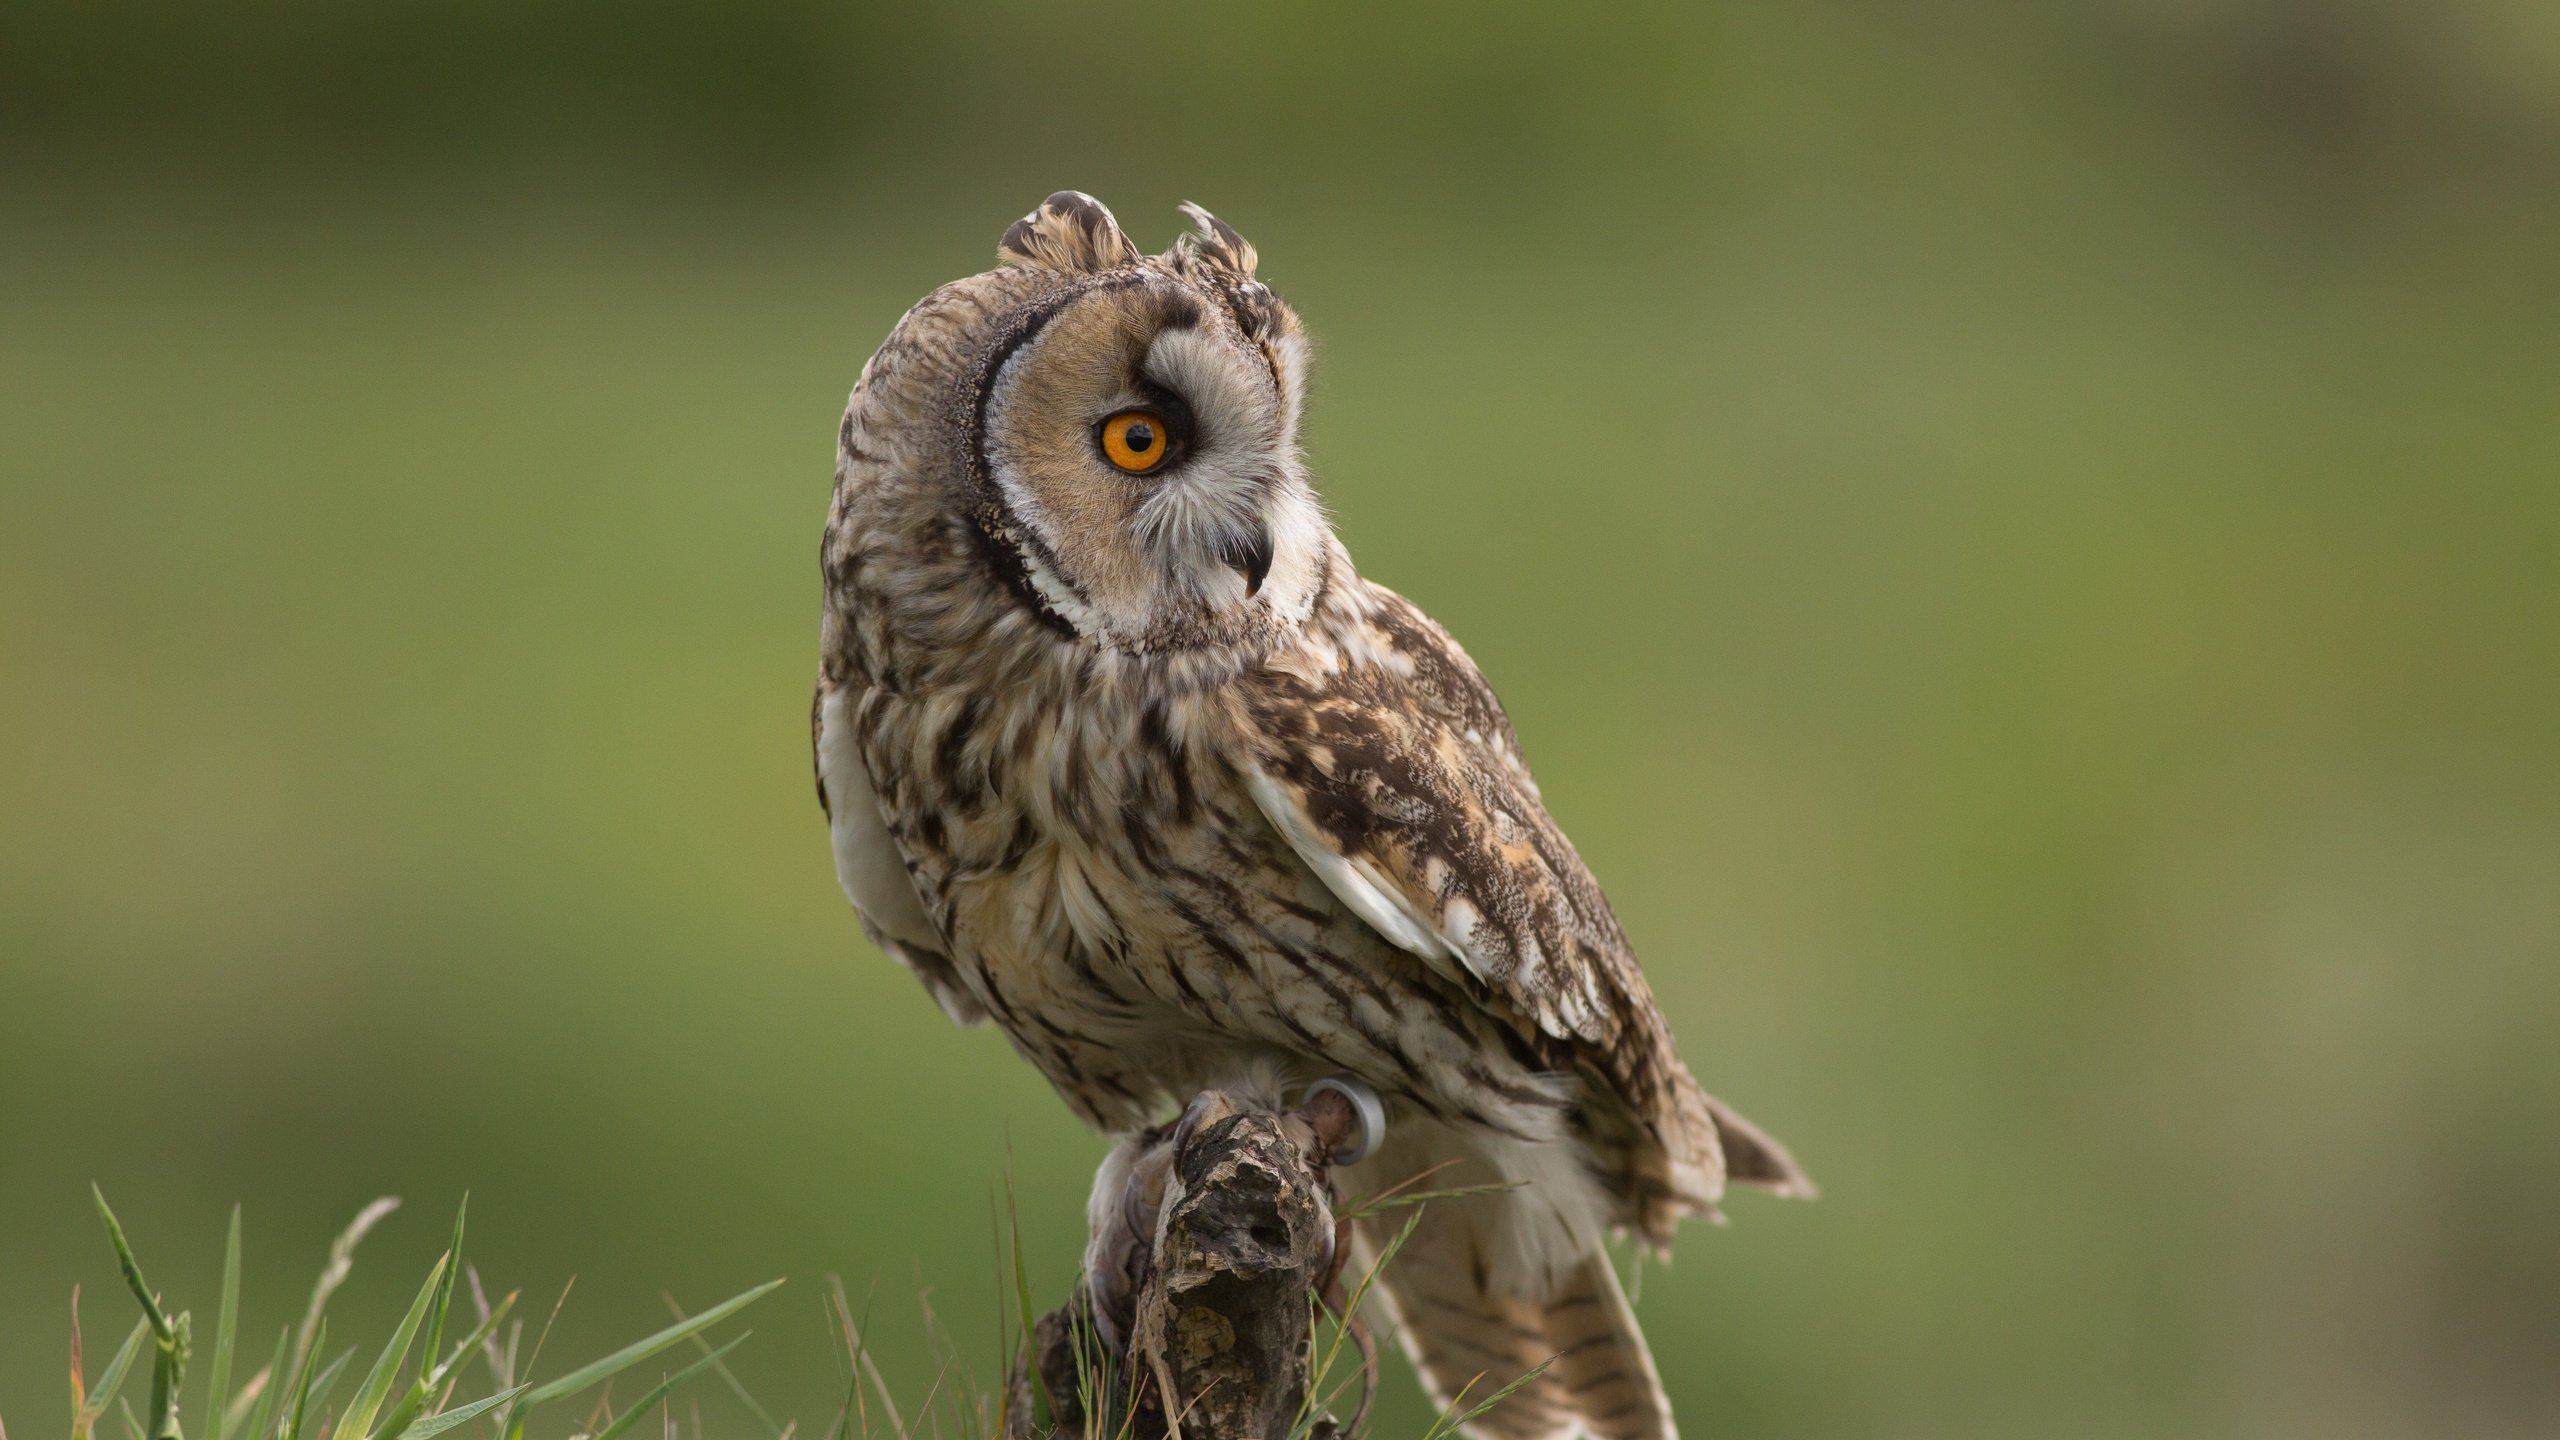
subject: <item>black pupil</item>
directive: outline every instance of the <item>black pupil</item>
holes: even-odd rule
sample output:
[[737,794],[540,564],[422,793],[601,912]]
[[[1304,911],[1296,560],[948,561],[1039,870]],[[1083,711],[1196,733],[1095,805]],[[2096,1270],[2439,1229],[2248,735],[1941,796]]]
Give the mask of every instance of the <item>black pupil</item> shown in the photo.
[[1143,454],[1152,449],[1156,443],[1156,434],[1151,425],[1143,421],[1130,422],[1123,433],[1124,444],[1132,453]]

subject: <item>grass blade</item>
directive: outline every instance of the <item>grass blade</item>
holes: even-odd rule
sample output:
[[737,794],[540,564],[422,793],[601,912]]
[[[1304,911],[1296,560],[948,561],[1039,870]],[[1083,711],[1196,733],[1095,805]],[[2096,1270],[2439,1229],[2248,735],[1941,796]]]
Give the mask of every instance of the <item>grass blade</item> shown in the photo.
[[86,1393],[84,1385],[84,1347],[80,1313],[81,1288],[76,1282],[72,1288],[70,1309],[68,1381],[74,1428],[72,1440],[84,1440],[79,1431],[79,1418],[86,1410]]
[[614,1440],[660,1403],[676,1388],[701,1371],[719,1363],[726,1354],[738,1347],[748,1336],[744,1334],[663,1381],[595,1436],[591,1440]]
[[1444,1440],[1470,1424],[1517,1391],[1540,1377],[1553,1363],[1552,1359],[1542,1362],[1497,1390],[1483,1401],[1460,1414],[1456,1408],[1465,1402],[1466,1391],[1474,1382],[1470,1381],[1426,1430],[1423,1440]]
[[[280,1329],[279,1339],[269,1366],[263,1373],[265,1380],[243,1426],[237,1431],[248,1440],[268,1440],[270,1423],[278,1396],[288,1383],[286,1375],[292,1328],[287,1326]],[[227,1428],[219,1440],[231,1440],[232,1430]]]
[[[497,1327],[507,1319],[520,1296],[521,1291],[510,1291],[495,1308],[484,1316],[438,1367],[439,1373],[448,1378],[460,1370],[474,1350],[485,1353]],[[501,1378],[493,1363],[491,1369],[493,1379]],[[503,1383],[501,1388],[515,1388]]]
[[[1016,1195],[1008,1134],[1005,1180],[1005,1206],[1009,1239],[1010,1265],[1026,1355],[1035,1323],[1026,1264],[1023,1256]],[[1032,1396],[1038,1403],[1033,1419],[1036,1424],[1048,1424],[1058,1412],[1057,1399],[1051,1394],[1035,1355],[1023,1367],[1033,1380]],[[999,1363],[1010,1364],[1012,1356],[1000,1357]]]
[[1386,1243],[1352,1289],[1341,1312],[1342,1326],[1336,1330],[1319,1367],[1319,1374],[1329,1372],[1348,1334],[1348,1320],[1357,1314],[1377,1279],[1394,1259],[1421,1223],[1425,1212],[1418,1206],[1395,1236]]
[[241,1208],[236,1204],[231,1214],[226,1243],[222,1288],[210,1365],[203,1434],[207,1440],[221,1440],[229,1394],[237,1319],[241,1261]]
[[212,1440],[226,1440],[237,1432],[257,1401],[270,1391],[271,1370],[261,1369],[252,1373],[240,1387],[220,1418],[218,1435]]
[[785,1282],[778,1279],[756,1287],[557,1379],[530,1390],[519,1402],[517,1409],[533,1409],[571,1396],[731,1316]]
[[857,1372],[870,1380],[873,1393],[881,1404],[892,1434],[899,1440],[912,1440],[888,1387],[867,1345],[863,1330],[870,1321],[870,1295],[866,1294],[866,1306],[862,1323],[858,1327],[851,1313],[848,1300],[840,1279],[831,1275],[830,1282],[836,1313],[842,1324],[849,1361]]
[[441,1394],[449,1397],[452,1377],[467,1355],[490,1332],[515,1302],[517,1292],[510,1292],[495,1312],[488,1315],[455,1347],[449,1358],[439,1362],[437,1354],[441,1337],[435,1334],[454,1290],[461,1228],[458,1220],[455,1235],[455,1248],[448,1253],[443,1281],[428,1317],[430,1334],[419,1346],[419,1360],[411,1386],[383,1421],[381,1434],[397,1434],[407,1428]]
[[[739,1400],[776,1440],[787,1433],[783,1427],[775,1422],[725,1363],[720,1363],[707,1340],[698,1334],[690,1338],[696,1349],[715,1359],[715,1368]],[[675,1318],[680,1321],[689,1318],[672,1295],[662,1291],[662,1299]]]
[[428,1316],[422,1353],[426,1363],[432,1364],[440,1349],[456,1281],[462,1266],[462,1250],[469,1197],[467,1191],[458,1206],[441,1285]]
[[90,1389],[86,1403],[75,1422],[75,1433],[84,1436],[105,1413],[150,1331],[149,1320],[138,1320],[123,1344],[100,1373],[94,1386]]
[[[531,1353],[526,1359],[522,1373],[528,1376],[536,1369],[548,1337],[576,1282],[576,1277],[573,1273],[566,1282],[537,1338]],[[517,1372],[514,1365],[514,1341],[521,1328],[511,1334],[508,1355],[509,1384]]]
[[296,1337],[291,1368],[301,1372],[317,1342],[317,1335],[329,1299],[351,1272],[354,1251],[366,1234],[401,1203],[396,1197],[380,1197],[365,1207],[333,1242],[328,1259],[316,1283]]
[[[513,1388],[512,1362],[512,1341],[502,1353],[497,1336],[497,1327],[502,1321],[504,1311],[512,1307],[521,1291],[511,1292],[494,1311],[490,1305],[476,1268],[466,1265],[464,1272],[470,1288],[475,1309],[483,1319],[475,1334],[483,1350],[483,1357],[494,1385],[502,1389]],[[520,1320],[515,1328],[521,1332]]]
[[[309,1403],[325,1409],[328,1399],[353,1356],[354,1351],[351,1346],[320,1372],[317,1380],[308,1393]],[[293,1419],[294,1428],[287,1440],[300,1440],[305,1420],[305,1408],[299,1398]]]
[[93,1196],[116,1253],[123,1276],[142,1307],[151,1329],[164,1345],[175,1341],[174,1326],[143,1278],[136,1260],[117,1219],[98,1186],[93,1181]]
[[159,1341],[154,1358],[151,1392],[151,1421],[149,1433],[153,1440],[180,1440],[181,1426],[179,1411],[184,1374],[191,1347],[191,1322],[189,1312],[180,1312],[171,1323],[170,1333]]
[[[308,1355],[296,1365],[297,1375],[292,1403],[282,1409],[278,1436],[283,1440],[298,1440],[317,1367],[317,1355]],[[326,1343],[326,1323],[325,1317],[313,1338],[313,1350]],[[251,1440],[264,1440],[263,1436]]]
[[450,1253],[437,1261],[416,1299],[366,1375],[348,1409],[336,1426],[336,1433],[345,1437],[362,1437],[372,1423],[397,1376],[429,1310],[443,1290],[452,1257]]
[[1439,1201],[1509,1193],[1526,1187],[1526,1181],[1509,1181],[1436,1190],[1390,1191],[1349,1204],[1335,1214],[1337,1219],[1364,1219],[1391,1209],[1422,1205]]
[[398,1431],[386,1432],[381,1440],[425,1440],[468,1422],[491,1410],[514,1400],[528,1387],[518,1386],[451,1410],[419,1419]]
[[178,1400],[190,1348],[188,1316],[169,1317],[144,1278],[121,1227],[100,1188],[93,1182],[93,1197],[117,1255],[124,1278],[144,1310],[146,1322],[158,1341],[152,1377],[150,1437],[154,1440],[179,1440]]

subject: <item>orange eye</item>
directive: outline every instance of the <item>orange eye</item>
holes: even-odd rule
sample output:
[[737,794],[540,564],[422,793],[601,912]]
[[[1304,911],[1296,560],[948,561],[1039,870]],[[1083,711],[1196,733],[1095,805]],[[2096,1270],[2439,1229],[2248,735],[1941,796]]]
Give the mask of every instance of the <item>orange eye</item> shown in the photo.
[[1168,451],[1169,433],[1163,420],[1152,412],[1131,410],[1117,413],[1107,419],[1101,429],[1102,446],[1107,457],[1115,466],[1130,473],[1146,473],[1161,464]]

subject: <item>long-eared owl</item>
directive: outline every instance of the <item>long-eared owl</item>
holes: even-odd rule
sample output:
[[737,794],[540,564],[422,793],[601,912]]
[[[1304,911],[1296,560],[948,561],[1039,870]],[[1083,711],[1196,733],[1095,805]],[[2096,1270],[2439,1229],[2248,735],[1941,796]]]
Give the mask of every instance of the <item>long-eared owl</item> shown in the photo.
[[997,269],[944,285],[913,307],[865,365],[844,417],[822,555],[825,602],[813,741],[839,876],[868,934],[964,1025],[992,1021],[1086,1123],[1123,1136],[1156,1122],[1196,1091],[1251,1072],[1297,1084],[1344,1072],[1374,1086],[1392,1114],[1385,1142],[1354,1169],[1382,1184],[1442,1166],[1448,1183],[1517,1185],[1436,1206],[1380,1283],[1402,1342],[1435,1397],[1553,1363],[1474,1428],[1518,1440],[1583,1431],[1617,1440],[1675,1433],[1654,1365],[1603,1248],[1612,1230],[1661,1248],[1682,1216],[1713,1213],[1728,1180],[1809,1193],[1787,1151],[1700,1089],[1682,1062],[1610,905],[1543,805],[1503,709],[1459,644],[1410,602],[1357,574],[1314,495],[1297,441],[1309,356],[1297,317],[1256,275],[1256,252],[1231,227],[1192,207],[1196,229],[1163,255],[1141,255],[1098,201],[1062,191],[1003,236]]

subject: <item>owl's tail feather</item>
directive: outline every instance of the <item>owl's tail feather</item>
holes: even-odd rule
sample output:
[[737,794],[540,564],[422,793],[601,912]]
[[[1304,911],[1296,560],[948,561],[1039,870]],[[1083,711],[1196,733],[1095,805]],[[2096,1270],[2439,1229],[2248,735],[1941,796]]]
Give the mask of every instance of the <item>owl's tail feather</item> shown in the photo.
[[[1376,1281],[1402,1343],[1436,1406],[1465,1412],[1543,1364],[1546,1369],[1465,1428],[1477,1440],[1561,1440],[1578,1432],[1604,1440],[1676,1440],[1676,1425],[1646,1342],[1605,1252],[1595,1250],[1565,1269],[1547,1299],[1529,1300],[1487,1292],[1481,1262],[1461,1225],[1435,1226],[1427,1219]],[[1385,1237],[1364,1228],[1364,1249],[1372,1254]]]

